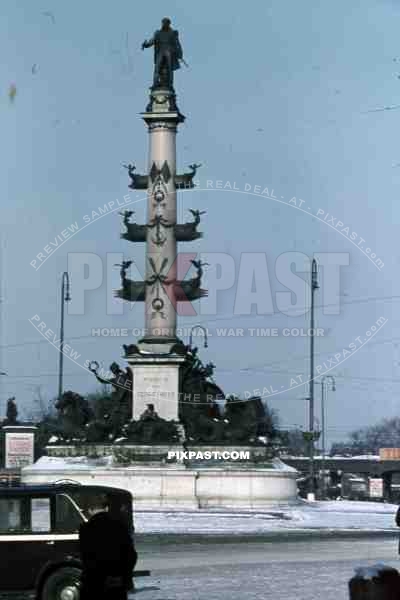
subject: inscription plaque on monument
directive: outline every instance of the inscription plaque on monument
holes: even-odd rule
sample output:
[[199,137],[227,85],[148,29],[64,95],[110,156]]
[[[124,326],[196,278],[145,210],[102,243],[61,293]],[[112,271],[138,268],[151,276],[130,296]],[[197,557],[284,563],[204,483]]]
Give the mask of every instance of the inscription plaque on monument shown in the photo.
[[26,432],[22,433],[13,431],[13,432],[7,431],[5,437],[5,468],[15,468],[33,464],[34,460],[34,433]]
[[138,420],[147,407],[147,404],[154,404],[155,410],[161,418],[168,420],[178,420],[179,365],[165,365],[155,364],[153,365],[133,365],[133,419]]

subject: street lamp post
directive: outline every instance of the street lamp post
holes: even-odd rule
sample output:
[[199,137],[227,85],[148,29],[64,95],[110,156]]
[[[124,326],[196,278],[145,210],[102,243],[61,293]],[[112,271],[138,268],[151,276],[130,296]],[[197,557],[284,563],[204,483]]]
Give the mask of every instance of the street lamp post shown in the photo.
[[328,387],[326,383],[330,382],[332,391],[336,391],[336,381],[334,376],[330,375],[324,375],[321,379],[321,418],[322,440],[322,468],[323,494],[323,498],[324,500],[326,495],[325,476],[325,465],[326,443],[326,429],[325,408],[327,397],[327,393]]
[[0,376],[8,376],[8,373],[4,372],[5,371],[0,371]]
[[61,319],[60,328],[60,345],[59,368],[58,391],[58,398],[60,399],[62,395],[63,383],[63,355],[64,333],[64,308],[65,302],[69,302],[71,300],[70,293],[70,283],[69,276],[68,272],[64,272],[62,276],[61,295],[61,310],[60,321]]
[[310,394],[309,401],[309,461],[309,475],[310,479],[309,488],[311,498],[315,498],[315,487],[314,474],[315,470],[314,465],[315,436],[314,425],[314,335],[315,331],[314,324],[314,297],[315,291],[319,288],[318,279],[318,271],[317,262],[314,257],[312,261],[311,286],[311,298],[310,349],[310,386],[309,390]]
[[203,331],[204,335],[204,348],[206,348],[208,347],[208,343],[207,332],[206,328],[201,325],[195,325],[191,328],[190,333],[189,342],[189,346],[192,347],[192,339],[193,331],[197,328],[201,329]]

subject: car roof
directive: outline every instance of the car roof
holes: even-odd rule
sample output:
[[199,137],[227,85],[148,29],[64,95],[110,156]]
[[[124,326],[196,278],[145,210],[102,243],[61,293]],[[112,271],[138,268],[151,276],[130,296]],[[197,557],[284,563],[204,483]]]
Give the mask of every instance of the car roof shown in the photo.
[[61,483],[31,484],[20,484],[12,486],[0,486],[0,496],[31,495],[29,494],[42,495],[50,495],[61,492],[70,492],[78,490],[84,492],[92,492],[96,494],[100,493],[124,496],[132,498],[131,493],[125,489],[113,487],[97,485],[87,485],[78,483],[66,482],[59,482]]

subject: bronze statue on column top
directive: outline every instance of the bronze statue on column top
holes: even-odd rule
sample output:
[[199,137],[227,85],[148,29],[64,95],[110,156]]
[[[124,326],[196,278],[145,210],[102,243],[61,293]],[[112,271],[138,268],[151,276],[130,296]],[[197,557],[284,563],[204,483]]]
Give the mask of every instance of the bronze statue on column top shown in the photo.
[[142,50],[154,46],[154,66],[153,89],[160,88],[165,88],[173,90],[173,72],[180,68],[180,61],[184,62],[183,59],[183,51],[180,43],[178,31],[171,28],[171,22],[169,18],[164,18],[160,29],[156,31],[150,40],[145,40],[142,45]]

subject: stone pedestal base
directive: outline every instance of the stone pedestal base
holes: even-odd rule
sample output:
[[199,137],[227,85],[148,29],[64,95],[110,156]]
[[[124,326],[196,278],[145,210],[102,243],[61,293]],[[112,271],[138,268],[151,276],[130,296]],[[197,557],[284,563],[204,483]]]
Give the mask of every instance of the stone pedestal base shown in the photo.
[[157,355],[149,353],[146,355],[144,354],[132,356],[127,358],[128,362],[133,374],[132,397],[133,406],[132,411],[132,419],[137,421],[146,409],[148,404],[152,404],[159,417],[168,421],[178,421],[179,389],[179,367],[184,361],[184,357],[178,357],[162,355]]
[[133,493],[135,509],[183,509],[220,508],[261,509],[282,503],[295,502],[297,497],[297,471],[272,458],[269,465],[261,468],[251,465],[240,468],[220,462],[220,467],[208,467],[205,462],[202,468],[190,468],[181,463],[162,463],[159,455],[165,455],[168,450],[176,450],[178,446],[147,448],[143,446],[134,449],[136,455],[133,464],[123,466],[117,462],[104,460],[79,457],[60,458],[53,456],[43,457],[33,465],[22,469],[21,478],[22,483],[36,484],[54,482],[61,479],[71,479],[83,484],[103,485],[125,489]]

